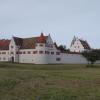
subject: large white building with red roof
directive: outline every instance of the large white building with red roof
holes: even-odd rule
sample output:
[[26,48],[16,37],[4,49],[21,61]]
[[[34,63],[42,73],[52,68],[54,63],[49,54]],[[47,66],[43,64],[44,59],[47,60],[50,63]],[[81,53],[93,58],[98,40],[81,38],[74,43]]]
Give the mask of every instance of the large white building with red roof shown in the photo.
[[56,43],[54,43],[50,35],[50,33],[48,36],[44,36],[44,35],[42,32],[41,35],[37,37],[26,38],[12,37],[12,39],[10,40],[0,40],[0,61],[8,61],[20,63],[24,63],[41,64],[63,64],[70,63],[68,64],[80,63],[82,64],[87,63],[86,59],[78,52],[81,52],[85,50],[90,50],[89,44],[88,46],[85,41],[74,38],[71,44],[70,51],[72,52],[62,52],[58,47]]

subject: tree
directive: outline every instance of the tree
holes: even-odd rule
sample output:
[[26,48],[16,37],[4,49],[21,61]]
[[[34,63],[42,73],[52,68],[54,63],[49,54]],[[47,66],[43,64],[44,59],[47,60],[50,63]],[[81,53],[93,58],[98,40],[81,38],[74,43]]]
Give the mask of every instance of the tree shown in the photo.
[[96,61],[100,59],[100,54],[99,56],[100,52],[99,50],[93,50],[89,51],[85,51],[81,54],[87,59],[89,65],[89,61],[90,62],[92,66]]
[[66,46],[64,45],[60,45],[58,48],[62,51],[66,51]]
[[68,48],[67,50],[65,45],[61,45],[57,47],[59,48],[58,49],[62,52],[64,52],[69,53],[70,51]]

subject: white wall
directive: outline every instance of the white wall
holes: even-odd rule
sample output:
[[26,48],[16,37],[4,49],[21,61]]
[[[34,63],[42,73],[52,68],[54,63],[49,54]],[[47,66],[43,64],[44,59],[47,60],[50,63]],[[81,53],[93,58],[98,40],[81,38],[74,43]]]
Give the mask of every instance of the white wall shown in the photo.
[[[25,51],[26,52],[30,51],[30,54],[26,53],[27,54],[20,54],[19,57],[19,62],[22,63],[28,63],[41,64],[48,64],[48,55],[44,54],[47,49],[45,48],[44,43],[43,45],[42,43],[43,47],[38,46],[41,44],[37,44],[36,48],[34,49],[24,49],[20,50],[21,52]],[[37,54],[33,54],[33,51],[37,51]],[[39,54],[39,51],[43,51],[43,54]]]
[[70,51],[73,52],[80,52],[84,51],[84,48],[78,38],[70,48]]
[[[45,44],[39,43],[38,43],[35,49],[23,49],[18,52],[24,52],[22,51],[28,52],[29,50],[31,54],[19,54],[19,62],[22,63],[27,63],[42,64],[50,64],[61,63],[61,61],[56,61],[57,58],[61,58],[61,55],[56,55],[56,52],[60,52],[55,48],[54,44],[52,48],[50,47],[46,47]],[[33,54],[33,51],[37,51],[37,54]],[[49,51],[49,54],[45,54],[45,51]],[[43,51],[43,54],[40,54],[39,51]],[[54,52],[54,55],[51,54],[51,52]],[[44,45],[41,47],[40,44]]]
[[87,64],[87,61],[82,55],[78,54],[70,54],[62,53],[61,56],[63,65],[64,64]]
[[[9,61],[9,50],[0,50],[0,54],[1,52],[0,57],[0,61]],[[4,52],[7,54],[2,54]]]

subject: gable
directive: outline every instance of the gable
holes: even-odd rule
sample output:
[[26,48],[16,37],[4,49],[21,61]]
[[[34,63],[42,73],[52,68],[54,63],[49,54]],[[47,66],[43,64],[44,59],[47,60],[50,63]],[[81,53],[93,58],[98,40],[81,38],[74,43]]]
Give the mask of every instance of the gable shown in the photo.
[[73,40],[72,40],[70,48],[74,48],[72,47],[76,46],[74,47],[78,46],[84,49],[88,50],[92,49],[91,48],[88,43],[87,41],[80,39],[79,39],[74,36]]
[[53,41],[50,35],[47,37],[46,43],[51,44],[53,44]]

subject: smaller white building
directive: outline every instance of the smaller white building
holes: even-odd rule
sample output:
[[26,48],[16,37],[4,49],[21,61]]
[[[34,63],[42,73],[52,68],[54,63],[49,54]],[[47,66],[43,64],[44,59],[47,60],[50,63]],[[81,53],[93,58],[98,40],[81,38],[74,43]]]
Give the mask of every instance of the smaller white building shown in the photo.
[[72,40],[70,48],[70,52],[78,52],[79,53],[84,51],[91,50],[91,48],[87,41],[80,39],[74,36],[73,40]]

